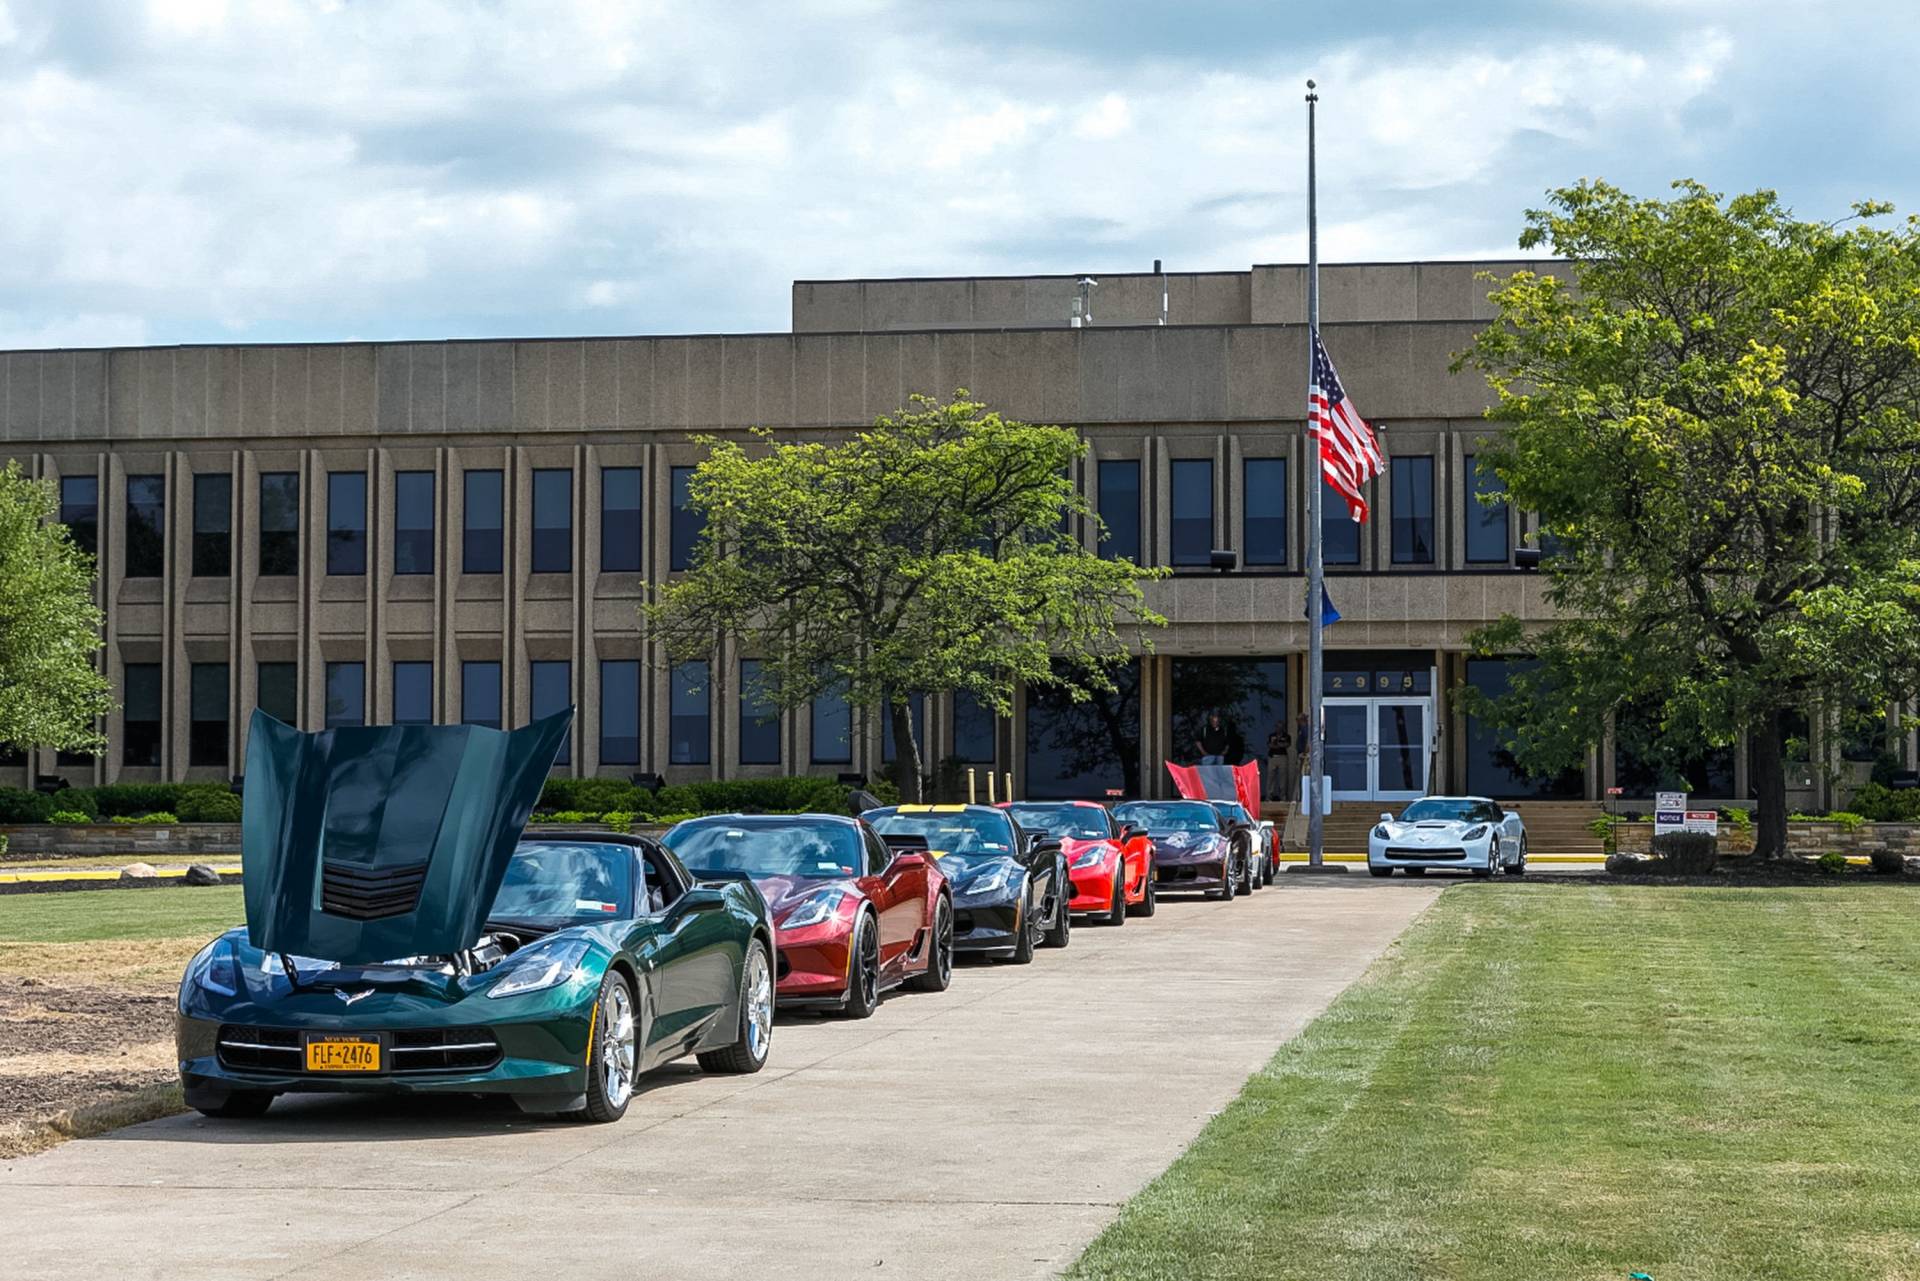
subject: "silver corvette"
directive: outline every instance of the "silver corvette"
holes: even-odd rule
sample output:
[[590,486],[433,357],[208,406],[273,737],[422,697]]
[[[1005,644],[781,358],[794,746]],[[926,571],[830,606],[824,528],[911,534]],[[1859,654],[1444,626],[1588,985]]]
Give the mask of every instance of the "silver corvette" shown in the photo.
[[1519,814],[1487,798],[1426,796],[1409,804],[1397,819],[1385,812],[1368,837],[1368,869],[1373,876],[1386,877],[1397,867],[1419,876],[1430,868],[1466,870],[1481,878],[1503,873],[1518,875],[1526,871],[1527,843],[1525,827]]

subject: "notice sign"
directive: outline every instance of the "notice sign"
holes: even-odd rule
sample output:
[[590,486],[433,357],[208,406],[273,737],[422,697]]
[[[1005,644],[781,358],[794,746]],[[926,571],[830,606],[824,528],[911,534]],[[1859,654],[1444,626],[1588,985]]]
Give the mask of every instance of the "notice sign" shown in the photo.
[[1688,793],[1657,792],[1655,802],[1654,835],[1685,830]]
[[1718,813],[1715,809],[1702,811],[1688,810],[1684,816],[1684,830],[1688,832],[1701,832],[1717,836]]

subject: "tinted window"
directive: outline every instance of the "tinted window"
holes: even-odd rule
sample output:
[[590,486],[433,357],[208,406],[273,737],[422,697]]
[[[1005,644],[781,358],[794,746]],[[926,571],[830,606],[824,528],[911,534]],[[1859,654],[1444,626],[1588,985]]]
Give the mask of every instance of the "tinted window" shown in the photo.
[[488,919],[510,922],[523,921],[557,925],[630,918],[634,913],[634,854],[627,846],[532,841],[521,844],[511,857]]
[[1228,764],[1237,764],[1249,758],[1265,756],[1268,734],[1287,717],[1287,665],[1284,659],[1176,658],[1170,660],[1171,692],[1170,704],[1172,737],[1168,749],[1170,759],[1181,762],[1197,761],[1204,753],[1200,743],[1213,713],[1219,713],[1227,739],[1225,754]]
[[61,478],[59,521],[68,528],[73,542],[90,555],[97,554],[98,520],[98,479],[93,476],[68,476]]
[[736,817],[721,819],[701,819],[680,823],[662,841],[688,868],[697,872],[732,871],[758,877],[787,876],[808,879],[840,878],[859,874],[862,869],[862,834],[852,823],[824,822],[816,819],[771,817]]
[[1409,804],[1400,815],[1403,822],[1436,821],[1496,822],[1502,817],[1499,808],[1487,801],[1464,798],[1449,798],[1427,797]]
[[[573,704],[570,662],[562,660],[532,661],[529,668],[530,687],[529,691],[531,719],[538,720],[565,710]],[[572,733],[563,739],[555,759],[557,764],[570,764],[571,743]]]
[[1091,805],[1039,805],[1017,804],[1009,807],[1009,812],[1020,826],[1029,831],[1039,831],[1057,839],[1103,839],[1112,835],[1106,809]]
[[165,554],[165,478],[158,475],[127,476],[126,489],[127,521],[125,535],[126,578],[160,577],[164,574]]
[[564,469],[535,469],[532,478],[533,500],[533,519],[531,572],[550,573],[566,573],[571,571],[572,518],[571,471]]
[[1287,558],[1286,501],[1286,460],[1278,458],[1248,458],[1243,463],[1243,496],[1244,510],[1243,563],[1249,566],[1284,567]]
[[502,726],[501,664],[497,661],[484,660],[462,662],[462,723],[496,729]]
[[970,692],[962,690],[953,694],[953,756],[967,763],[992,763],[995,755],[996,716],[992,707]]
[[599,757],[603,764],[637,764],[640,759],[639,703],[640,695],[639,662],[631,660],[603,660],[600,664],[600,740]]
[[1399,456],[1391,459],[1392,513],[1392,562],[1399,564],[1431,564],[1434,560],[1434,472],[1432,456]]
[[297,664],[289,662],[261,662],[257,670],[257,704],[260,710],[290,726],[298,726],[298,691]]
[[643,528],[642,518],[642,468],[602,468],[601,551],[601,571],[606,572],[642,572]]
[[1114,691],[1094,691],[1086,701],[1074,702],[1059,684],[1028,686],[1026,693],[1027,729],[1026,735],[1027,797],[1034,799],[1100,799],[1112,792],[1128,794],[1138,789],[1140,776],[1140,665],[1136,659],[1110,669]]
[[1114,820],[1152,833],[1173,832],[1218,832],[1219,817],[1212,807],[1202,802],[1181,801],[1177,802],[1136,802],[1116,807],[1113,811]]
[[326,692],[325,726],[329,729],[365,725],[364,687],[364,665],[359,662],[329,662],[325,670]]
[[811,758],[813,762],[826,764],[847,763],[851,761],[851,709],[846,697],[846,685],[843,681],[815,695],[811,705]]
[[261,576],[296,576],[299,572],[299,474],[292,472],[261,473],[259,480],[260,499],[259,572]]
[[676,764],[706,764],[710,758],[710,670],[708,662],[701,660],[673,666],[670,694],[670,762]]
[[744,659],[740,662],[739,722],[739,751],[742,764],[778,764],[781,758],[779,711],[764,684],[764,669],[760,660]]
[[161,763],[162,721],[162,702],[161,669],[159,663],[126,664],[124,671],[125,691],[123,703],[123,765],[133,767],[158,767]]
[[499,574],[503,567],[503,495],[502,472],[498,470],[470,470],[464,473],[462,571],[471,574]]
[[670,570],[679,571],[689,568],[705,522],[704,514],[692,507],[690,496],[690,480],[696,468],[689,466],[675,466],[670,471],[671,499],[670,522]]
[[1321,478],[1321,522],[1323,538],[1323,561],[1329,565],[1360,563],[1360,535],[1361,525],[1352,519],[1345,499]]
[[193,490],[192,574],[197,577],[226,577],[231,575],[231,527],[232,477],[225,473],[195,474]]
[[1099,462],[1097,476],[1099,515],[1107,528],[1106,536],[1098,548],[1101,557],[1132,560],[1137,563],[1142,559],[1141,520],[1140,463],[1136,460],[1104,460]]
[[361,575],[366,571],[366,537],[367,503],[366,473],[361,471],[330,473],[328,477],[327,570],[328,575]]
[[1212,546],[1212,517],[1213,513],[1212,466],[1211,460],[1174,460],[1171,465],[1171,508],[1170,533],[1173,565],[1208,565]]
[[404,661],[393,663],[393,723],[397,725],[425,725],[433,723],[433,663],[425,661]]
[[224,663],[195,663],[190,668],[190,715],[189,764],[197,766],[227,766],[229,761],[229,665]]
[[[1532,797],[1578,799],[1584,791],[1584,772],[1577,768],[1555,775],[1530,775],[1522,769],[1505,743],[1506,735],[1495,726],[1469,714],[1462,748],[1466,764],[1466,788],[1473,793],[1496,798],[1527,798]],[[1511,675],[1539,668],[1537,659],[1483,659],[1469,658],[1466,664],[1466,682],[1488,697],[1498,699],[1509,692]]]
[[430,471],[405,471],[395,473],[395,501],[393,571],[396,575],[425,575],[434,573],[436,516],[435,509],[436,475]]
[[1463,507],[1465,535],[1465,560],[1469,563],[1505,563],[1509,560],[1511,541],[1509,509],[1503,498],[1489,506],[1479,501],[1481,496],[1505,494],[1504,485],[1492,472],[1479,469],[1473,456],[1465,457],[1465,499]]
[[1014,849],[1014,833],[1012,823],[1003,813],[973,809],[906,810],[889,808],[869,812],[865,816],[876,832],[885,835],[910,835],[924,838],[929,848],[947,855],[962,855],[986,853],[1001,854]]

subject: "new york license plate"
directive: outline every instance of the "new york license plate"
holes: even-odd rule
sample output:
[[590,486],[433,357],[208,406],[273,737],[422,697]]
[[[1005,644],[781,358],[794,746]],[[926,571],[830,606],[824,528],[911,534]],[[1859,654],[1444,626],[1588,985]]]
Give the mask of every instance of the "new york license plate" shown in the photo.
[[377,1072],[381,1070],[381,1046],[378,1037],[346,1035],[311,1036],[305,1043],[306,1069],[315,1072]]

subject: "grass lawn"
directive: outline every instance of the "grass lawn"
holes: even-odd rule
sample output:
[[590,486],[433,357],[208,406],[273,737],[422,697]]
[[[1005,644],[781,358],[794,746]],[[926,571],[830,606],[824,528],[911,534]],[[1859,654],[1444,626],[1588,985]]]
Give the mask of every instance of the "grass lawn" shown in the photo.
[[215,935],[245,920],[239,886],[113,889],[0,895],[0,973],[47,980],[110,984],[140,990],[164,990],[176,985],[186,961]]
[[1618,1279],[1640,1270],[1662,1281],[1749,1281],[1754,1278],[1920,1278],[1920,894],[1896,884],[1768,889],[1533,884],[1453,887],[1367,976],[1273,1059],[1175,1165],[1134,1199],[1068,1275],[1077,1278],[1304,1278]]

